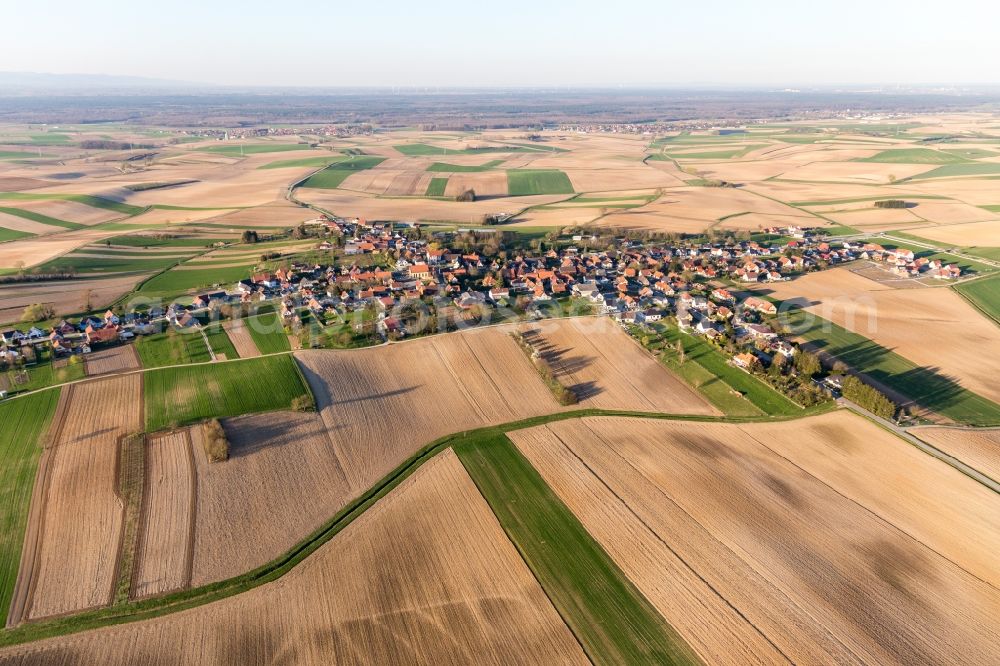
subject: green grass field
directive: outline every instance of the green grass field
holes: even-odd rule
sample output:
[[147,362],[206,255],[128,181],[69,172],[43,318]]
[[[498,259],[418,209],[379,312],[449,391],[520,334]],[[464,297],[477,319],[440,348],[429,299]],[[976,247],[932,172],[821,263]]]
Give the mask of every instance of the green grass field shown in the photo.
[[[39,266],[40,272],[55,272],[73,269],[73,273],[134,272],[146,272],[162,270],[178,262],[179,258],[167,257],[158,257],[154,255],[138,258],[115,258],[109,253],[103,258],[81,256],[77,253],[70,253],[44,263]],[[97,253],[101,251],[95,249],[91,253]]]
[[1000,164],[979,162],[968,162],[957,164],[949,164],[911,177],[905,180],[919,180],[933,178],[940,178],[970,176],[987,176],[1000,174]]
[[958,149],[947,149],[940,151],[946,153],[951,154],[966,160],[973,159],[979,159],[1000,156],[1000,153],[993,151],[976,148],[962,148]]
[[507,171],[508,187],[509,194],[513,196],[543,194],[571,194],[575,192],[568,177],[564,172],[557,170],[543,170],[518,169]]
[[[1000,275],[995,275],[988,278],[954,285],[954,289],[966,298],[985,314],[991,318],[1000,326]],[[1000,249],[996,249],[999,254]]]
[[228,144],[224,145],[207,147],[198,149],[199,152],[213,153],[230,157],[237,157],[248,155],[279,152],[285,152],[303,150],[310,150],[311,146],[307,144],[289,144],[265,143],[263,144]]
[[854,161],[863,162],[913,164],[955,164],[966,163],[968,159],[948,152],[924,148],[910,148],[908,149],[891,149],[880,152],[873,156],[866,158],[859,158]]
[[300,186],[305,187],[325,189],[336,189],[349,176],[355,172],[372,168],[381,163],[386,158],[368,156],[350,157],[344,161],[335,163],[305,180]]
[[735,148],[729,148],[721,150],[683,153],[679,152],[667,152],[666,155],[671,158],[678,159],[730,159],[744,156],[746,153],[764,146],[764,144],[748,144],[748,145]]
[[138,336],[135,342],[135,347],[144,368],[152,368],[189,363],[207,362],[211,360],[205,341],[199,330],[191,328],[180,332],[171,331],[145,336]]
[[218,242],[234,242],[233,239],[213,238],[160,238],[151,236],[131,235],[124,235],[108,239],[112,245],[135,247],[179,247],[202,248],[211,246]]
[[277,313],[272,312],[251,317],[245,318],[245,325],[261,354],[273,354],[290,350],[290,345],[282,324]]
[[964,252],[976,256],[995,261],[1000,261],[1000,247],[972,247],[970,248],[964,248]]
[[0,403],[0,522],[0,627],[5,625],[17,576],[30,501],[38,460],[42,447],[41,440],[55,411],[60,392],[57,388]]
[[480,165],[456,165],[447,163],[437,162],[430,165],[426,170],[430,172],[454,172],[458,173],[467,172],[483,172],[488,171],[503,163],[503,160],[492,160]]
[[701,135],[681,134],[673,136],[659,138],[652,142],[652,145],[656,147],[662,146],[679,145],[689,146],[706,145],[710,146],[721,143],[738,143],[752,137],[758,137],[762,134],[738,133],[736,134],[712,135]]
[[432,178],[427,188],[425,195],[428,196],[443,196],[447,186],[448,178],[439,178]]
[[[752,403],[723,380],[700,364],[685,351],[685,361],[681,364],[678,352],[671,346],[679,336],[673,336],[673,341],[666,335],[662,335],[658,340],[656,335],[646,346],[649,350],[660,354],[659,360],[673,372],[698,391],[714,406],[727,416],[741,417],[762,416],[765,412]],[[640,331],[637,337],[642,340],[644,336]],[[663,330],[666,326],[660,325],[659,330]]]
[[685,365],[694,362],[723,382],[730,388],[742,394],[745,399],[765,414],[775,416],[800,416],[803,412],[802,408],[762,381],[728,363],[726,357],[718,350],[702,339],[679,330],[676,326],[658,323],[653,327],[670,344],[675,344],[679,339],[684,346],[686,359]]
[[36,158],[38,157],[37,153],[33,153],[17,151],[0,151],[0,160],[8,160],[25,159]]
[[209,344],[216,355],[225,355],[225,359],[228,360],[239,358],[239,355],[225,330],[219,322],[204,328]]
[[289,408],[296,397],[309,394],[293,358],[288,354],[282,355],[183,367],[152,370],[144,374],[145,425],[149,431],[160,430],[172,424],[186,424],[209,418],[221,418]]
[[455,155],[470,155],[494,153],[566,152],[562,149],[552,150],[548,148],[529,146],[522,144],[515,144],[499,146],[487,146],[454,150],[422,143],[412,144],[393,145],[394,149],[407,156],[432,156]]
[[71,137],[65,134],[55,133],[46,133],[42,134],[34,134],[29,136],[32,143],[46,145],[54,145],[65,144],[70,142]]
[[47,355],[40,359],[38,365],[27,367],[27,380],[23,383],[15,383],[15,372],[7,371],[9,390],[11,394],[33,391],[55,385],[82,379],[85,375],[85,368],[81,358],[76,357],[76,362],[57,368],[53,366]]
[[192,289],[211,286],[216,284],[223,285],[229,285],[249,276],[251,272],[251,266],[254,262],[250,261],[246,267],[210,268],[191,270],[171,270],[156,276],[145,282],[138,291],[143,294],[179,294]]
[[323,167],[349,160],[351,156],[339,155],[330,155],[332,156],[314,157],[270,162],[257,168],[260,169],[270,169],[300,167]]
[[25,238],[33,237],[36,235],[31,233],[0,227],[0,242],[10,241]]
[[827,320],[798,309],[791,309],[783,314],[784,322],[801,338],[820,350],[833,356],[891,389],[911,398],[919,404],[958,422],[973,425],[1000,425],[1000,405],[961,387],[956,381],[930,368],[922,367],[864,337]]
[[478,488],[547,595],[575,635],[589,658],[597,664],[693,664],[699,662],[687,644],[641,594],[504,434],[495,434],[469,438],[453,447]]
[[78,223],[61,220],[32,211],[9,207],[0,206],[0,213],[4,213],[48,225],[70,229],[80,229],[86,226]]
[[49,193],[45,194],[38,194],[22,192],[0,192],[0,199],[7,200],[56,200],[71,201],[132,216],[145,212],[145,208],[90,195]]

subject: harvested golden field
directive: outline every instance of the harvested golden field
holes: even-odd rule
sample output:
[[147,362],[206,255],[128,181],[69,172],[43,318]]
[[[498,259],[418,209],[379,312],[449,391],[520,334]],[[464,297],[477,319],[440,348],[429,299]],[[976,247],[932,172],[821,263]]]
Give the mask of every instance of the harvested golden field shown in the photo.
[[[445,191],[445,196],[456,197],[470,189],[476,192],[477,197],[485,196],[502,197],[508,195],[508,184],[506,172],[500,171],[499,172],[465,173],[454,173],[450,175]],[[447,174],[440,174],[441,178]]]
[[[135,224],[137,229],[146,225],[175,225],[189,223],[193,223],[224,214],[227,211],[218,209],[192,210],[152,209],[119,223],[124,224]],[[227,235],[221,230],[216,230],[212,236],[216,238]]]
[[997,181],[983,178],[972,178],[966,177],[962,178],[935,180],[937,179],[920,180],[907,183],[907,187],[922,193],[949,197],[975,206],[986,205],[994,205],[998,203]]
[[56,225],[46,224],[10,214],[0,212],[0,227],[7,229],[38,235],[50,234],[64,231],[64,228]]
[[141,369],[141,364],[133,345],[121,345],[112,348],[90,353],[84,357],[86,375],[90,376]]
[[60,220],[87,225],[92,225],[124,217],[122,213],[95,207],[73,201],[51,200],[39,200],[35,201],[14,201],[12,207],[40,214]]
[[[931,200],[919,202],[913,210],[914,214],[928,221],[943,224],[964,223],[1000,219],[997,214],[976,206],[958,202],[939,201]],[[997,243],[1000,239],[994,238]]]
[[352,497],[335,449],[320,416],[314,413],[277,412],[225,420],[224,426],[230,445],[230,458],[222,462],[210,463],[201,445],[199,428],[193,429],[195,442],[193,450],[197,488],[197,500],[193,550],[192,584],[196,586],[232,577],[259,567],[284,553],[337,513]]
[[916,289],[892,289],[851,272],[846,267],[809,274],[788,282],[773,283],[766,288],[769,294],[781,300],[804,299],[811,304],[806,309],[870,339],[920,366],[932,368],[956,381],[964,387],[993,401],[1000,401],[1000,388],[996,381],[995,367],[982,359],[1000,357],[1000,329],[951,289],[931,287]]
[[603,317],[582,318],[539,322],[519,327],[552,366],[561,382],[575,391],[580,399],[580,408],[631,409],[672,413],[713,414],[718,413],[686,384],[672,374],[610,319]]
[[[133,288],[137,282],[149,276],[145,274],[120,277],[76,280],[64,280],[4,285],[0,292],[0,324],[18,321],[25,306],[35,303],[49,304],[55,311],[57,316],[84,311],[88,293],[92,308],[97,309],[103,308]],[[12,243],[3,243],[1,247]]]
[[690,234],[697,234],[706,230],[713,222],[700,218],[683,218],[669,213],[661,208],[653,204],[640,208],[613,212],[599,219],[599,225],[619,228]]
[[510,224],[514,226],[546,226],[559,227],[583,225],[588,224],[602,216],[602,209],[594,207],[571,206],[549,209],[535,208],[517,216],[516,221]]
[[0,650],[0,663],[47,664],[58,658],[68,663],[233,663],[360,664],[423,663],[449,664],[486,663],[524,664],[587,663],[587,659],[513,546],[454,454],[448,451],[428,463],[300,565],[279,580],[235,597],[157,619],[121,625]]
[[[761,181],[779,176],[797,167],[802,163],[789,159],[771,159],[759,161],[735,161],[693,165],[701,177],[723,180],[742,184],[750,182]],[[691,179],[697,176],[686,176]]]
[[825,212],[824,215],[839,224],[855,227],[884,227],[907,224],[912,225],[920,224],[924,221],[915,212],[908,209],[879,209],[871,207],[863,210],[853,210],[841,212]]
[[434,174],[412,170],[403,172],[394,177],[394,178],[385,190],[385,194],[391,196],[423,196],[426,192]]
[[726,229],[748,230],[752,231],[777,226],[799,226],[822,227],[827,226],[829,222],[817,217],[806,219],[799,216],[752,213],[747,213],[726,218],[717,224],[717,228]]
[[222,324],[225,330],[240,358],[249,358],[259,356],[260,353],[245,323],[242,319],[228,319]]
[[671,188],[658,200],[649,206],[677,216],[714,220],[740,213],[759,213],[765,215],[778,215],[802,218],[800,224],[816,218],[803,211],[742,189],[715,187]]
[[25,267],[31,267],[68,252],[78,247],[91,244],[112,236],[119,235],[121,231],[116,231],[96,229],[79,229],[38,237],[28,238],[0,243],[0,268],[16,268],[19,262],[24,262]]
[[952,468],[888,434],[875,424],[845,411],[811,418],[808,422],[761,424],[754,427],[754,436],[774,451],[844,496],[859,504],[996,589],[1000,588],[1000,571],[996,566],[996,554],[1000,545],[1000,514],[997,494]]
[[[196,207],[238,207],[259,206],[282,200],[289,185],[311,173],[316,168],[256,169],[263,162],[255,158],[267,157],[273,162],[274,154],[255,156],[237,164],[213,167],[210,172],[210,178],[178,188],[155,189],[134,193],[126,203],[139,206],[158,204],[190,206],[197,201]],[[294,159],[306,157],[305,151],[294,151]]]
[[531,206],[552,203],[565,199],[567,195],[535,195],[481,200],[474,202],[458,202],[443,200],[378,198],[368,194],[338,190],[302,188],[295,191],[300,199],[342,216],[375,219],[453,221],[465,224],[480,224],[483,214],[501,212],[515,212]]
[[979,246],[993,246],[1000,245],[1000,219],[982,222],[963,224],[955,224],[921,228],[917,235],[923,238],[954,246],[966,247]]
[[38,503],[33,501],[10,621],[41,618],[109,604],[116,574],[123,509],[117,490],[118,439],[121,435],[142,430],[141,378],[138,374],[64,386],[53,422],[52,442],[43,453],[36,482],[42,488]]
[[[317,399],[320,411],[353,494],[363,491],[425,445],[438,438],[454,432],[546,414],[562,410],[529,360],[510,335],[511,325],[428,337],[376,348],[351,351],[303,351],[296,354]],[[715,414],[713,408],[605,318],[553,320],[532,325],[564,382],[580,396],[579,408],[641,409],[676,413]]]
[[933,169],[934,165],[920,164],[913,164],[861,162],[815,162],[797,167],[781,174],[782,179],[802,181],[827,181],[869,184],[890,184],[894,178],[897,180],[913,176]]
[[[570,180],[576,192],[597,192],[611,190],[666,187],[672,187],[681,184],[675,176],[655,168],[644,165],[640,163],[634,168],[621,168],[607,169],[587,168],[575,169],[562,162],[560,166],[556,166],[552,168],[563,168]],[[545,168],[545,166],[537,162],[531,168]]]
[[559,411],[560,407],[521,349],[508,334],[509,327],[493,327],[416,339],[403,343],[352,351],[308,350],[296,353],[315,396],[336,455],[346,475],[352,496],[361,493],[429,442],[453,432]]
[[193,533],[195,525],[195,496],[196,492],[194,462],[189,431],[185,430],[150,436],[147,441],[144,497],[132,594],[133,598],[142,598],[187,587],[191,580]]
[[[511,438],[623,570],[706,662],[771,663],[786,660],[796,663],[984,663],[1000,655],[995,617],[1000,610],[1000,594],[994,584],[979,577],[981,563],[970,557],[952,557],[924,539],[942,529],[954,531],[961,546],[986,542],[995,550],[1000,535],[996,524],[1000,500],[987,489],[848,411],[786,423],[734,425],[600,417],[559,422],[511,433]],[[986,535],[946,525],[951,509],[961,506],[976,517],[965,519],[992,530]],[[902,468],[881,462],[885,453],[913,457],[918,480],[905,485]],[[821,472],[829,455],[840,460],[840,484]],[[927,511],[943,492],[953,504],[946,512]],[[848,477],[867,492],[845,492]]]
[[229,212],[222,211],[210,220],[212,224],[227,225],[233,225],[237,227],[272,227],[295,226],[303,222],[317,218],[318,214],[311,209],[282,203],[257,206]]
[[980,429],[924,427],[909,429],[911,434],[956,458],[995,480],[1000,480],[1000,429]]

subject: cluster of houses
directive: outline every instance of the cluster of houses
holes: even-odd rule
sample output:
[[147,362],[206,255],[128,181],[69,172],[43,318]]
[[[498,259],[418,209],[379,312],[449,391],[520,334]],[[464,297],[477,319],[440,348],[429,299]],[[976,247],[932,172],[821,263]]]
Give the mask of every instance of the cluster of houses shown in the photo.
[[[150,312],[125,314],[120,316],[109,309],[102,317],[88,316],[75,323],[63,319],[52,327],[44,330],[34,326],[26,330],[10,329],[0,331],[0,365],[12,365],[21,360],[34,360],[34,348],[47,345],[56,356],[78,353],[89,353],[93,347],[131,340],[136,334],[148,333],[154,330],[155,322]],[[164,310],[158,309],[161,319]]]
[[374,134],[374,128],[368,124],[359,124],[311,126],[306,127],[237,127],[225,129],[202,129],[189,131],[183,133],[196,137],[215,138],[220,140],[247,139],[280,136],[288,136],[297,137],[304,134],[314,136],[335,137],[368,136]]
[[856,254],[858,258],[884,264],[890,272],[905,277],[914,277],[929,276],[936,279],[956,279],[962,276],[961,268],[954,264],[946,264],[939,259],[917,258],[912,250],[903,248],[888,249],[878,244],[845,241],[844,246]]
[[[413,335],[402,312],[407,304],[422,302],[449,316],[475,318],[489,308],[510,307],[541,316],[542,304],[577,299],[625,324],[644,324],[675,314],[681,327],[712,339],[722,334],[754,342],[755,350],[792,355],[795,351],[760,320],[775,311],[772,303],[752,297],[739,303],[725,287],[726,280],[745,284],[789,279],[794,274],[864,258],[880,261],[918,263],[908,251],[888,251],[876,245],[845,242],[835,247],[806,229],[788,228],[767,230],[784,238],[782,244],[750,240],[719,242],[651,242],[619,237],[610,249],[588,250],[590,238],[575,235],[570,243],[532,254],[523,249],[487,256],[481,252],[450,249],[448,234],[435,234],[427,238],[401,232],[399,225],[354,219],[320,218],[316,222],[341,239],[336,243],[323,239],[318,250],[340,250],[341,258],[328,265],[293,262],[273,270],[259,271],[227,288],[196,294],[190,301],[121,314],[108,311],[102,318],[88,317],[77,323],[61,322],[51,330],[3,331],[1,361],[25,345],[50,344],[56,354],[75,353],[162,329],[166,323],[180,328],[197,326],[207,310],[271,301],[286,322],[296,326],[308,310],[318,322],[366,309],[382,337]],[[750,360],[735,358],[738,366]]]

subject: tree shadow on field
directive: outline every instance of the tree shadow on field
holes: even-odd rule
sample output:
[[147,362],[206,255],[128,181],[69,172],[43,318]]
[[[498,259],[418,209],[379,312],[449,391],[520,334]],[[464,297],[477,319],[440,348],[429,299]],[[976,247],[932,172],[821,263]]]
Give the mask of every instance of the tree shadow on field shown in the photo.
[[230,459],[249,456],[259,451],[270,448],[299,445],[301,441],[316,437],[326,438],[326,428],[318,413],[275,413],[264,418],[250,417],[246,419],[232,419],[223,423],[230,445]]
[[360,402],[375,401],[400,395],[404,395],[417,390],[420,386],[411,386],[384,392],[354,397],[343,399],[331,398],[331,406],[343,405]]
[[586,381],[577,383],[568,387],[577,398],[579,402],[599,395],[605,391],[594,381]]

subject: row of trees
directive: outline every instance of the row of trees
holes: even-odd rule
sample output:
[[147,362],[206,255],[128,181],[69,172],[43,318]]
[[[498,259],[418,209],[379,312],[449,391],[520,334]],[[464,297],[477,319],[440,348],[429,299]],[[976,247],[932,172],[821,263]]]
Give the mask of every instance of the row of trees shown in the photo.
[[844,378],[841,389],[843,397],[855,403],[863,408],[884,419],[892,420],[896,412],[896,405],[885,395],[873,387],[866,384],[853,375]]

